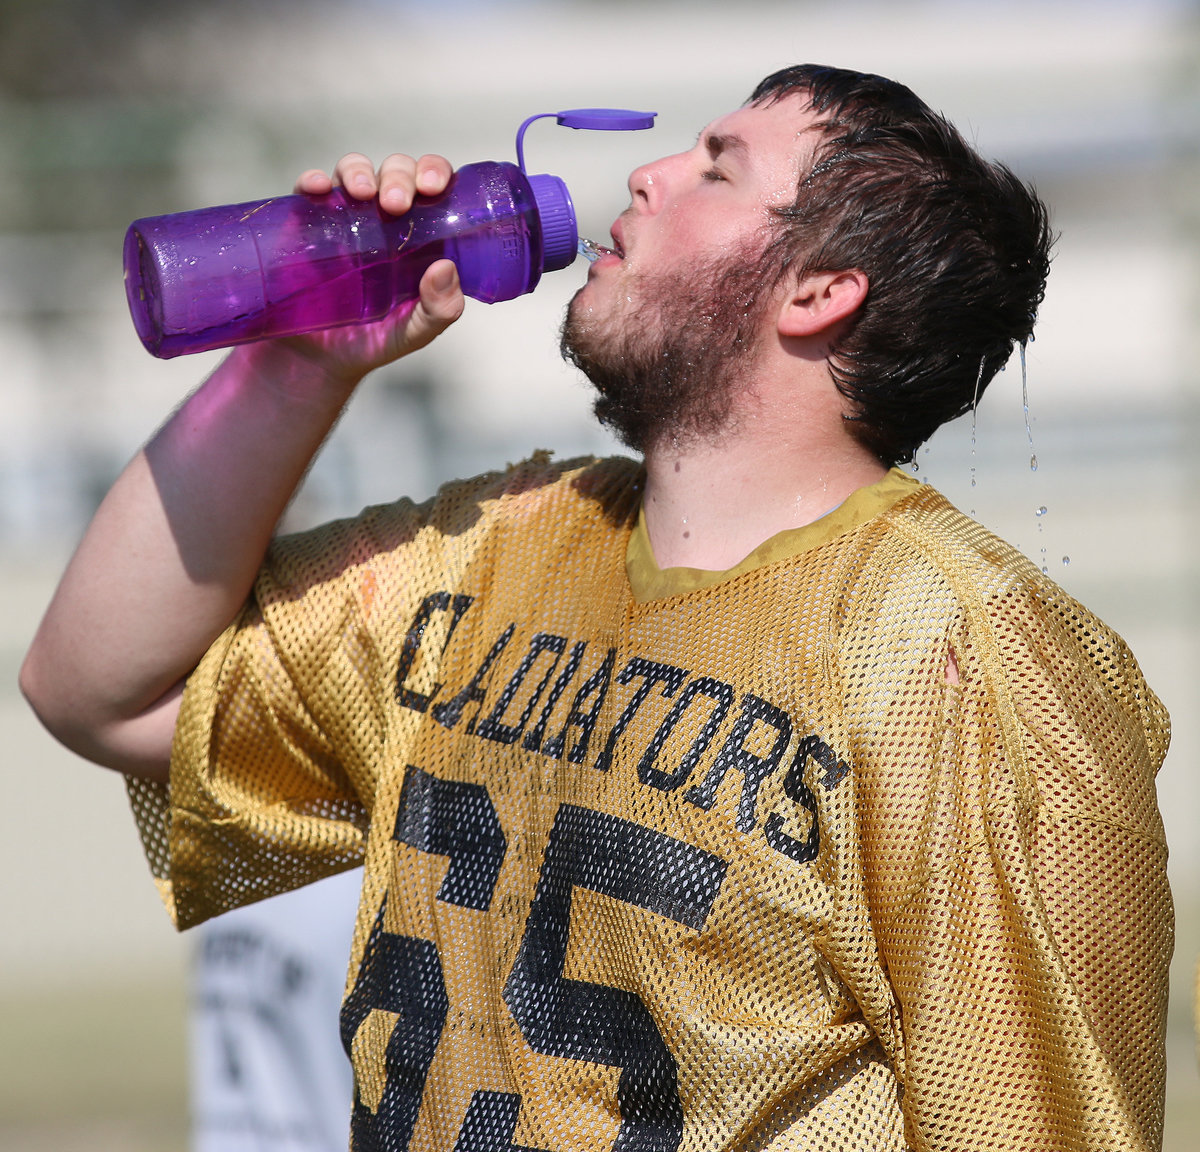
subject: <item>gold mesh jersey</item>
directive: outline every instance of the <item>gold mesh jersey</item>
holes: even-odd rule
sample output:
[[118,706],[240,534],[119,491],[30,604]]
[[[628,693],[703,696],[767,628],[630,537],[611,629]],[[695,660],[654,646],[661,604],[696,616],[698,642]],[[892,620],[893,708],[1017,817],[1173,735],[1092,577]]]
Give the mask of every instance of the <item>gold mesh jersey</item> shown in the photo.
[[168,790],[133,785],[135,807],[160,888],[180,927],[365,860],[365,877],[341,1027],[356,1073],[352,1147],[367,1150],[618,1152],[1151,1149],[1160,1145],[1166,972],[1173,929],[1154,779],[1168,742],[1167,718],[1122,640],[1014,551],[898,470],[814,524],[774,537],[729,573],[656,569],[639,514],[639,467],[623,459],[555,464],[542,454],[506,472],[448,486],[424,506],[401,502],[276,544],[246,609],[188,681]]

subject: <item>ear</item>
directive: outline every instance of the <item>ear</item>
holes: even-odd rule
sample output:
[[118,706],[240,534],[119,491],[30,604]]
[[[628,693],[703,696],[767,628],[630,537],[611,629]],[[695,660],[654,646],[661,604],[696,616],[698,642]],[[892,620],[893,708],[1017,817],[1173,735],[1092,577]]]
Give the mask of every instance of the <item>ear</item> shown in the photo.
[[779,333],[786,337],[810,337],[820,335],[854,313],[862,304],[867,294],[869,283],[865,273],[857,269],[813,274],[799,281],[784,297],[778,317],[777,325]]

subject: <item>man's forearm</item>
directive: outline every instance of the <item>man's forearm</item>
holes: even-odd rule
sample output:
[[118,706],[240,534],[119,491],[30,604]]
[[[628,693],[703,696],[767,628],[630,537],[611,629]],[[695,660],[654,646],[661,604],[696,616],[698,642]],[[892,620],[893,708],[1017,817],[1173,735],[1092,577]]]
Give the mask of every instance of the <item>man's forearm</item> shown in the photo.
[[331,378],[315,363],[284,344],[264,344],[237,349],[129,464],[100,507],[67,570],[39,630],[21,673],[22,687],[43,722],[65,744],[90,759],[136,775],[164,776],[182,682],[244,603],[281,514],[352,390],[350,381]]

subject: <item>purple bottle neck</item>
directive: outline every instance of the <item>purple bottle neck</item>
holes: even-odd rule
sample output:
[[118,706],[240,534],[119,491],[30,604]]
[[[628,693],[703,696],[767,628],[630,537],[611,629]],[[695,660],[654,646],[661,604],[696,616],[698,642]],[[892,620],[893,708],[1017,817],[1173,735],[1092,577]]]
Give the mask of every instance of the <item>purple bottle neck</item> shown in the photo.
[[528,176],[541,224],[543,241],[542,268],[543,273],[559,270],[571,264],[577,254],[578,234],[574,207],[567,187],[560,178],[547,174]]

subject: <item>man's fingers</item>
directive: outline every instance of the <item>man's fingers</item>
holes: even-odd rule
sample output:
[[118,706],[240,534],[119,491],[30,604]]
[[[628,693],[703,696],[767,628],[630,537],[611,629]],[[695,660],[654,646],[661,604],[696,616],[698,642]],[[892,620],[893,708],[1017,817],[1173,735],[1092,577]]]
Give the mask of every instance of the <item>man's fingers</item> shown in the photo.
[[339,183],[355,199],[367,199],[378,196],[381,207],[390,214],[401,215],[409,210],[416,195],[439,195],[450,182],[453,172],[450,162],[440,155],[428,154],[417,159],[398,153],[388,156],[376,169],[369,158],[362,153],[352,152],[343,156],[335,166],[332,177],[317,169],[310,169],[299,177],[295,186],[295,191],[311,194],[323,194]]
[[446,158],[436,154],[428,154],[419,158],[416,163],[416,185],[419,192],[425,195],[436,195],[444,191],[453,174],[453,167]]
[[335,167],[334,176],[336,182],[342,185],[350,195],[358,199],[366,199],[375,195],[378,188],[375,170],[369,158],[360,153],[348,153],[340,159]]
[[384,159],[379,167],[377,177],[379,201],[384,210],[397,215],[406,212],[411,206],[416,187],[416,162],[412,157],[401,154],[393,154]]
[[394,154],[384,160],[378,171],[379,200],[381,205],[386,211],[399,215],[409,210],[415,195],[436,195],[443,191],[450,180],[453,170],[448,160],[438,155],[427,155],[415,160],[408,155]]
[[300,175],[295,182],[294,192],[312,195],[321,195],[330,191],[333,185],[332,179],[324,170],[310,169]]

